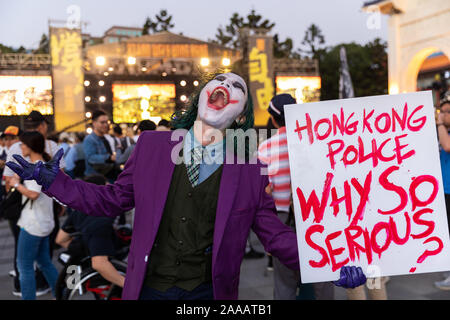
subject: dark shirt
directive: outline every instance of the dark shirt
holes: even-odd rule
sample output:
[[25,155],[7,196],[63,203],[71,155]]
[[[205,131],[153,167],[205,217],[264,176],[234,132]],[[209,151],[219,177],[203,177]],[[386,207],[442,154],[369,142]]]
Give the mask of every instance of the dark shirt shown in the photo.
[[108,141],[103,135],[101,138],[100,136],[100,138],[104,144],[107,151],[111,156],[113,152],[112,151],[111,146]]
[[73,211],[69,213],[68,217],[61,228],[65,231],[68,232],[73,229],[76,231],[81,233],[83,242],[87,249],[90,256],[113,256],[116,250],[115,237],[113,226],[114,219],[113,218],[89,216],[79,211]]

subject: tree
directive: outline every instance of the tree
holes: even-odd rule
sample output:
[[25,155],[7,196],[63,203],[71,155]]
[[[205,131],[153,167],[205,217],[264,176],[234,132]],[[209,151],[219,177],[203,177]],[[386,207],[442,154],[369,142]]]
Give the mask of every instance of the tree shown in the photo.
[[[222,45],[231,47],[238,50],[242,45],[240,42],[240,29],[245,28],[252,30],[264,30],[268,32],[274,28],[275,24],[268,19],[265,19],[254,10],[250,10],[252,11],[245,17],[240,16],[238,13],[233,13],[230,19],[230,23],[224,27],[220,26],[217,30],[216,39],[212,40],[214,42]],[[287,38],[283,41],[279,40],[279,35],[276,33],[273,37],[273,54],[275,58],[286,58],[295,55],[293,52],[293,41],[291,38]]]
[[172,15],[168,15],[168,14],[167,10],[161,10],[159,15],[156,15],[157,23],[157,32],[166,31],[167,31],[175,26],[171,23],[172,17]]
[[15,52],[15,48],[14,50],[12,47],[10,47],[0,44],[0,53],[13,53]]
[[307,53],[310,57],[315,58],[316,58],[316,54],[319,49],[321,49],[321,45],[325,44],[325,39],[320,28],[316,25],[313,22],[308,28],[305,33],[302,43],[302,45],[307,46],[306,50],[304,49],[300,49],[300,51]]
[[172,15],[169,15],[167,10],[163,9],[161,9],[159,13],[160,14],[156,14],[153,20],[148,17],[147,17],[143,27],[143,31],[142,34],[144,35],[158,32],[167,31],[168,31],[174,27],[174,23],[171,23],[172,19]]
[[339,99],[339,78],[340,60],[339,51],[341,46],[345,47],[347,55],[347,59],[355,93],[355,97],[369,96],[374,95],[387,94],[388,80],[386,43],[377,38],[363,46],[355,43],[341,44],[335,46],[316,50],[316,56],[319,61],[319,70],[322,81],[321,94],[321,100]]
[[151,33],[149,32],[154,32],[152,31],[156,28],[156,24],[148,17],[147,17],[143,27],[142,35],[147,35]]
[[12,47],[7,46],[0,44],[0,53],[27,53],[27,49],[22,46],[21,46],[17,49],[15,49]]
[[286,38],[282,43],[279,39],[278,33],[273,36],[273,54],[274,58],[300,58],[299,54],[298,54],[293,51],[293,40],[290,38]]
[[221,25],[217,30],[216,39],[214,42],[237,49],[241,47],[239,34],[241,28],[248,28],[252,30],[261,29],[268,31],[271,31],[275,24],[271,22],[267,19],[263,19],[261,15],[257,14],[255,10],[251,10],[251,12],[245,17],[241,17],[238,13],[234,13],[230,19],[230,23],[223,28]]
[[41,39],[39,43],[39,46],[37,50],[35,50],[35,53],[49,53],[49,40],[46,34],[42,34]]

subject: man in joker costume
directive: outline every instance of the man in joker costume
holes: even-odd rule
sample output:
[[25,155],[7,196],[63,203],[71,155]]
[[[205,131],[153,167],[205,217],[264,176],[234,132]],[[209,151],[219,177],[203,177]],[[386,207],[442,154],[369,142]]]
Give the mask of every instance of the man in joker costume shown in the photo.
[[[299,269],[299,263],[296,234],[278,219],[273,199],[264,191],[269,182],[267,176],[261,174],[263,165],[255,162],[238,164],[233,145],[226,143],[225,131],[229,128],[247,130],[253,126],[253,107],[245,81],[234,73],[219,74],[203,86],[188,109],[173,115],[173,127],[187,130],[168,132],[159,131],[143,132],[123,171],[114,184],[101,186],[73,180],[58,168],[61,152],[49,163],[30,164],[19,156],[15,157],[20,165],[11,162],[7,165],[24,179],[35,179],[43,188],[44,192],[70,207],[90,215],[114,217],[135,207],[133,234],[123,295],[123,299],[237,299],[240,269],[250,228],[256,233],[266,251],[276,257],[289,268]],[[355,287],[365,283],[366,279],[360,267],[342,267],[341,278],[334,284],[345,287]]]

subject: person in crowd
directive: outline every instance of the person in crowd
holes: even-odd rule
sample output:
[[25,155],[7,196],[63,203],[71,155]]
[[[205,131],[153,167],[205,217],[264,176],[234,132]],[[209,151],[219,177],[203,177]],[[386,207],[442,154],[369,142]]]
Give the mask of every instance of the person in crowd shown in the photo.
[[108,122],[108,128],[109,126],[108,132],[104,135],[105,139],[109,142],[111,149],[113,153],[117,153],[121,151],[121,146],[116,143],[115,135],[114,130],[115,126],[109,119]]
[[96,174],[105,175],[111,182],[116,178],[116,168],[115,164],[116,158],[116,154],[113,150],[110,143],[105,137],[109,131],[109,119],[105,112],[97,110],[92,113],[92,122],[93,132],[83,140],[83,148],[85,156],[85,176]]
[[120,125],[116,124],[113,128],[113,137],[115,142],[116,148],[117,149],[115,150],[120,149],[122,153],[127,149],[130,145],[135,144],[135,141],[129,137],[123,135],[123,131]]
[[[68,217],[58,233],[56,239],[56,243],[62,247],[67,249],[72,241],[72,238],[67,230],[74,230],[81,233],[82,241],[91,258],[92,268],[99,272],[105,279],[120,287],[124,286],[125,277],[116,270],[109,260],[109,257],[113,256],[117,250],[115,240],[115,235],[113,227],[114,219],[107,217],[99,217],[89,216],[76,210],[69,213]],[[84,181],[98,185],[106,185],[106,179],[100,175],[92,175],[84,179]]]
[[[45,117],[38,111],[33,110],[24,120],[25,131],[36,131],[42,134],[45,140],[45,152],[53,158],[58,150],[59,150],[57,142],[48,138],[49,123]],[[54,223],[55,227],[50,236],[50,255],[53,256],[54,240],[59,227],[59,217],[65,209],[56,202],[53,206],[54,210]],[[37,273],[37,281],[38,295],[44,294],[50,291],[50,287],[45,278],[38,268]],[[7,161],[17,162],[13,156],[14,155],[22,155],[21,143],[13,146],[8,154]],[[8,191],[11,186],[9,181],[14,172],[9,169],[6,166],[3,174],[5,178],[5,186]],[[61,169],[65,167],[65,161],[63,157],[60,162]]]
[[[450,91],[447,91],[440,103],[440,111],[436,120],[438,139],[440,147],[440,159],[443,182],[448,223],[450,232]],[[445,273],[445,279],[441,281],[436,281],[435,286],[442,290],[450,290],[450,274]]]
[[[5,137],[2,132],[1,134],[0,132],[0,177],[3,177],[3,173],[6,161],[6,159],[7,153],[6,155],[7,150],[5,142]],[[0,188],[0,199],[5,195],[6,191],[4,187],[3,179],[0,181],[2,182]]]
[[[46,140],[45,141],[45,152],[52,157],[55,155],[59,148],[56,142],[52,140],[47,139],[48,129],[48,122],[42,114],[38,111],[31,111],[29,115],[25,118],[24,123],[25,127],[25,131],[36,131],[42,134]],[[17,162],[13,157],[13,155],[17,154],[22,156],[22,152],[20,144],[20,140],[18,144],[14,143],[11,147],[8,153],[6,161]],[[8,181],[9,177],[13,176],[14,172],[5,166],[4,175],[6,182],[6,188],[10,187]],[[65,167],[64,159],[62,159],[60,164],[61,168]]]
[[[5,141],[6,157],[12,159],[12,154],[18,153],[21,145],[20,140],[21,131],[18,127],[14,126],[8,126],[4,131],[1,138]],[[18,240],[20,229],[17,225],[17,220],[8,220],[9,226],[14,239],[14,272],[9,272],[13,277],[13,295],[17,296],[21,296],[20,283],[19,278],[19,274],[17,266],[17,248]],[[6,178],[8,178],[8,183],[11,177],[2,176],[2,186],[6,182]],[[5,185],[5,192],[11,188]],[[8,166],[4,168],[9,170]]]
[[[142,134],[142,132],[155,130],[156,126],[153,121],[147,120],[142,120],[139,124],[137,128],[137,132],[138,136]],[[116,162],[119,164],[124,164],[128,159],[132,153],[136,145],[136,143],[131,143],[125,150],[122,154],[117,157]]]
[[[296,104],[296,100],[290,94],[279,94],[272,98],[268,107],[268,111],[272,125],[268,128],[277,128],[277,133],[261,143],[258,149],[258,157],[260,161],[268,166],[269,186],[265,191],[273,197],[277,211],[278,216],[284,223],[295,231],[295,222],[293,209],[291,203],[291,183],[287,142],[286,129],[284,117],[284,105],[292,104]],[[297,296],[297,289],[300,282],[300,275],[299,270],[292,270],[283,265],[276,257],[268,258],[273,261],[274,277],[274,300],[295,300]],[[314,284],[314,298],[318,300],[329,300],[334,298],[334,289],[331,283],[325,282]],[[300,284],[300,294],[304,291],[308,291],[310,284],[304,285]]]
[[153,121],[149,120],[144,120],[140,121],[138,125],[137,125],[135,138],[135,142],[137,142],[139,137],[143,131],[151,131],[156,130],[156,125]]
[[122,153],[126,148],[122,143],[123,135],[123,131],[119,124],[115,124],[113,127],[112,137],[114,141],[115,149],[118,150],[120,149]]
[[83,142],[85,136],[84,132],[76,132],[74,136],[75,136],[75,142],[70,148],[67,153],[65,157],[66,164],[65,171],[67,174],[73,178],[80,178],[84,177],[85,165],[85,156],[82,142]]
[[63,148],[64,152],[64,157],[66,156],[71,144],[70,136],[67,132],[63,132],[59,134],[58,145],[59,148]]
[[135,133],[134,126],[137,128],[137,125],[126,127],[126,137],[130,140],[130,144],[136,143],[135,137]]
[[[41,192],[41,186],[37,184],[34,180],[25,180],[22,185],[18,176],[14,174],[10,181],[13,187],[21,193],[23,198],[23,203],[27,202],[22,210],[21,215],[17,223],[20,228],[17,251],[17,265],[19,272],[19,276],[22,300],[36,300],[36,283],[34,265],[35,261],[45,277],[55,296],[55,287],[58,275],[57,270],[51,261],[49,243],[49,236],[54,228],[53,201],[50,197]],[[45,151],[45,140],[43,135],[36,131],[30,131],[22,134],[20,138],[23,157],[29,157],[31,163],[44,162],[50,161],[50,157]]]
[[155,130],[158,131],[169,131],[171,130],[169,121],[165,119],[161,119],[158,123],[158,124]]
[[[59,149],[57,142],[54,141],[47,138],[49,126],[48,128],[48,120],[38,111],[31,111],[29,115],[24,120],[25,131],[37,131],[43,135],[45,139],[45,152],[48,153],[52,158]],[[62,160],[62,167],[66,166],[64,160]]]
[[[174,113],[172,124],[175,129],[184,129],[175,132],[155,131],[143,132],[123,171],[113,185],[100,186],[72,179],[61,171],[56,161],[50,166],[29,163],[18,155],[21,164],[7,163],[19,176],[29,179],[33,178],[42,185],[46,193],[73,208],[89,215],[114,217],[135,207],[133,234],[128,261],[128,266],[122,298],[126,300],[197,299],[238,299],[239,275],[248,235],[252,228],[266,250],[292,270],[300,269],[296,234],[278,218],[273,198],[264,191],[269,183],[267,176],[260,173],[265,168],[260,162],[241,161],[250,158],[251,152],[236,156],[236,149],[241,149],[235,135],[226,135],[226,129],[237,129],[237,135],[253,128],[253,105],[244,79],[233,73],[218,74],[201,86],[188,109]],[[334,284],[346,287],[354,287],[365,283],[366,279],[360,267],[345,266],[340,269],[340,279]]]
[[3,169],[6,162],[6,148],[5,141],[4,137],[3,132],[0,135],[0,167],[3,173]]

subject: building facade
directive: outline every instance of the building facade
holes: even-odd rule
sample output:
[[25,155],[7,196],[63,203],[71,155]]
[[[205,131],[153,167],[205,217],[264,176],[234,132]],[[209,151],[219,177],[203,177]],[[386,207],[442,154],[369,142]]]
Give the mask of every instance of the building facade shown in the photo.
[[389,15],[388,24],[388,56],[389,92],[391,94],[416,91],[419,88],[418,83],[418,76],[423,64],[427,58],[433,58],[433,54],[440,53],[450,58],[450,1],[446,0],[382,0],[380,1],[372,1],[365,3],[364,8],[367,12],[378,13]]

